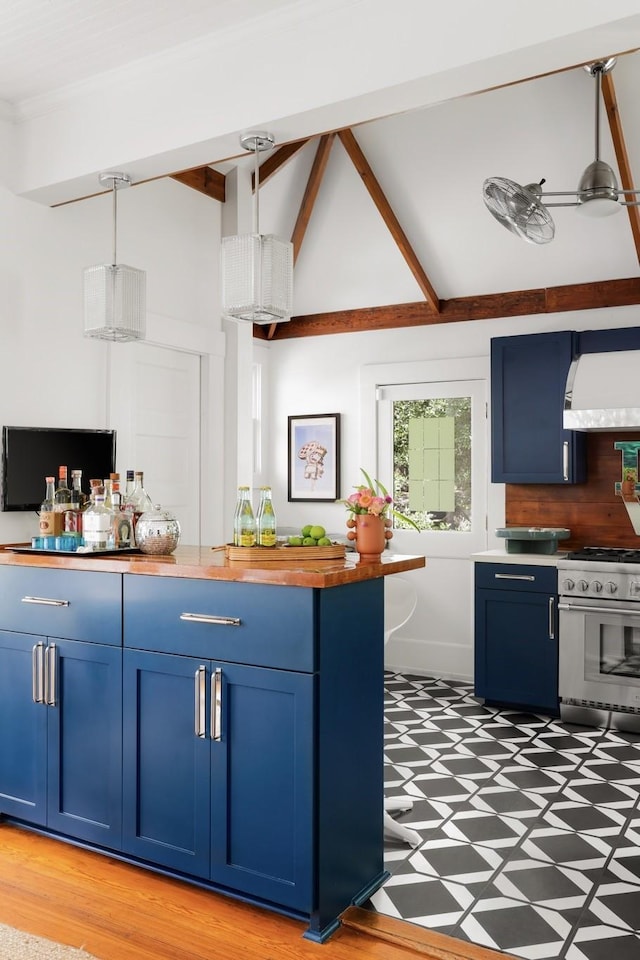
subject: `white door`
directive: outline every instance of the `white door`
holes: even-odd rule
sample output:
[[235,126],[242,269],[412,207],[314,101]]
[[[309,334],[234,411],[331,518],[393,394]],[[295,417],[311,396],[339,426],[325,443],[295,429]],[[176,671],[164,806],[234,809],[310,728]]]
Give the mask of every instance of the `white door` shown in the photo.
[[123,486],[127,469],[143,470],[144,485],[153,502],[174,513],[181,525],[181,545],[200,545],[201,400],[200,395],[200,359],[198,355],[142,343],[114,344],[111,348],[110,426],[117,430],[117,466]]

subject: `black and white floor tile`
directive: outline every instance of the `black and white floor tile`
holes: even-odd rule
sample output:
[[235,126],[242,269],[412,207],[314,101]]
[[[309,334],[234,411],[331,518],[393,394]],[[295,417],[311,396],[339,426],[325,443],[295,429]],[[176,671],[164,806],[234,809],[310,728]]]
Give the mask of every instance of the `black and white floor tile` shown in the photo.
[[408,795],[414,802],[411,810],[395,816],[422,837],[417,848],[387,837],[384,863],[392,876],[368,903],[372,909],[472,943],[533,960],[640,960],[640,736],[567,724],[558,719],[508,708],[495,709],[476,702],[469,683],[401,674],[387,674],[385,712],[385,792],[388,797]]

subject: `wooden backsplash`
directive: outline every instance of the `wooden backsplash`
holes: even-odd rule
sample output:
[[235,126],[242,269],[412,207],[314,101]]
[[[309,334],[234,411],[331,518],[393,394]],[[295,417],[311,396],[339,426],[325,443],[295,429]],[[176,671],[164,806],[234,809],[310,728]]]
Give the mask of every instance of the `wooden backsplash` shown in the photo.
[[622,453],[614,448],[614,443],[619,440],[640,441],[640,433],[596,432],[587,434],[587,479],[585,483],[572,485],[506,484],[506,526],[521,526],[565,527],[571,530],[571,539],[559,543],[559,550],[576,549],[587,545],[640,547],[640,537],[636,535],[621,498],[615,494],[614,484],[622,478]]

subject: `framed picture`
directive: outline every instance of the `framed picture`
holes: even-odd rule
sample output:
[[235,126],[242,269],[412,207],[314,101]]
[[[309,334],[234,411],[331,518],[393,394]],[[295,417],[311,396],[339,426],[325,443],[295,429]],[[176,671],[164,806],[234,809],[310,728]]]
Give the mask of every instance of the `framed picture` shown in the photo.
[[288,501],[335,501],[339,499],[339,452],[340,414],[319,414],[304,416],[289,416],[288,421]]

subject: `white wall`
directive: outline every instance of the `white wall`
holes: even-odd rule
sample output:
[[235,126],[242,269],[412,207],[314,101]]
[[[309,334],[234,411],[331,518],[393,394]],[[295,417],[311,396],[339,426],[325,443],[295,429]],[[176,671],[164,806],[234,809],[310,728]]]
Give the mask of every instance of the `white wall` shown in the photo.
[[[332,532],[345,532],[345,509],[341,504],[289,503],[287,499],[287,416],[320,413],[341,413],[342,432],[341,453],[341,497],[347,496],[360,480],[360,466],[371,469],[363,460],[359,373],[364,364],[489,356],[491,337],[567,329],[583,329],[640,325],[640,306],[555,315],[438,325],[389,331],[284,340],[269,345],[270,360],[272,460],[269,471],[279,523],[288,527],[316,521]],[[387,665],[424,674],[471,679],[473,674],[472,583],[472,562],[468,559],[428,558],[426,569],[409,574],[418,587],[419,603],[413,618],[388,645]],[[492,531],[504,524],[504,486],[490,484],[487,549],[502,546]],[[385,279],[371,275],[371,296],[376,295],[375,285]],[[409,534],[404,537],[400,552],[409,552]]]
[[[106,358],[109,347],[117,361],[118,345],[83,338],[83,267],[112,260],[111,196],[106,195],[53,209],[16,197],[0,186],[0,337],[0,424],[103,428],[109,426]],[[149,325],[167,345],[184,347],[204,331],[220,329],[218,298],[218,245],[221,205],[169,179],[133,187],[119,193],[118,260],[146,270]],[[35,516],[21,513],[0,513],[0,542],[28,539],[35,531]],[[215,454],[220,462],[223,454],[219,447]],[[219,341],[213,349],[223,351]]]

